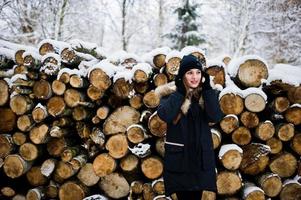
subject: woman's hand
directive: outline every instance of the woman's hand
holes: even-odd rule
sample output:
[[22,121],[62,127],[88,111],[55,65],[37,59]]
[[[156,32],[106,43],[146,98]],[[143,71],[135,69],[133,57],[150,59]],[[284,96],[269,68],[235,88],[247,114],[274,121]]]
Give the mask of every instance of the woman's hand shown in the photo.
[[212,89],[211,85],[210,84],[210,76],[205,72],[204,71],[203,75],[205,79],[206,80],[202,83],[202,87],[203,91]]

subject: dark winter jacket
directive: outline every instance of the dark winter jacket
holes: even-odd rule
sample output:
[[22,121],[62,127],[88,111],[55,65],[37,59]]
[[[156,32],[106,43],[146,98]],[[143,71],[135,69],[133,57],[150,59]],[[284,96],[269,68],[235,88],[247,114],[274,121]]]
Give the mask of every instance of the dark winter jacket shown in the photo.
[[[203,105],[199,106],[199,101],[186,99],[183,95],[175,90],[175,85],[169,84],[159,88],[156,92],[159,96],[169,96],[161,98],[160,104],[157,111],[159,117],[167,123],[167,127],[164,162],[164,179],[166,194],[169,195],[177,191],[188,191],[205,190],[216,191],[216,186],[215,157],[213,147],[211,133],[207,122],[216,122],[220,120],[223,115],[220,109],[218,101],[218,92],[212,89],[208,90],[202,92],[203,100]],[[184,113],[176,124],[173,123],[174,118],[181,112]]]

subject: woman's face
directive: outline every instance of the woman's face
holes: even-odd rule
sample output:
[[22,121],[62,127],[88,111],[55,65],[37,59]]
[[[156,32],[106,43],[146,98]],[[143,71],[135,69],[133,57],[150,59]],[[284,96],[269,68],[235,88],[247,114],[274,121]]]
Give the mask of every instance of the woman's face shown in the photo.
[[199,86],[202,76],[202,74],[201,70],[197,69],[190,69],[190,70],[186,72],[184,76],[185,78],[186,83],[189,88],[195,88]]

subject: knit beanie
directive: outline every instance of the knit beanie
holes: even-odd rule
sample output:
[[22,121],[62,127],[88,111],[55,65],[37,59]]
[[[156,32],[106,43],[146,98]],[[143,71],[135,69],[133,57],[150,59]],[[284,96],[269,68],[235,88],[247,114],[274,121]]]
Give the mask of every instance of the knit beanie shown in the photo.
[[175,82],[177,87],[182,87],[182,80],[185,73],[191,69],[198,69],[202,71],[203,71],[202,66],[202,65],[198,59],[194,56],[190,54],[191,55],[185,55],[182,59],[180,63],[180,65],[178,73],[175,78]]

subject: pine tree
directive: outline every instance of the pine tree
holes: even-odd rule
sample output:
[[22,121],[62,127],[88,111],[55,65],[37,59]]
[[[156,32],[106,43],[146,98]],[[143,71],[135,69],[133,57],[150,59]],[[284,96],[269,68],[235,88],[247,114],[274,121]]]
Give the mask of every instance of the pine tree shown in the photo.
[[167,33],[167,37],[171,39],[174,44],[174,48],[179,49],[181,49],[186,46],[191,45],[197,46],[198,45],[205,42],[205,37],[204,35],[200,33],[201,25],[196,22],[199,17],[197,14],[197,8],[201,5],[199,4],[195,4],[189,3],[189,0],[186,0],[185,5],[176,9],[175,12],[178,16],[178,22],[174,29],[172,33],[168,34]]

